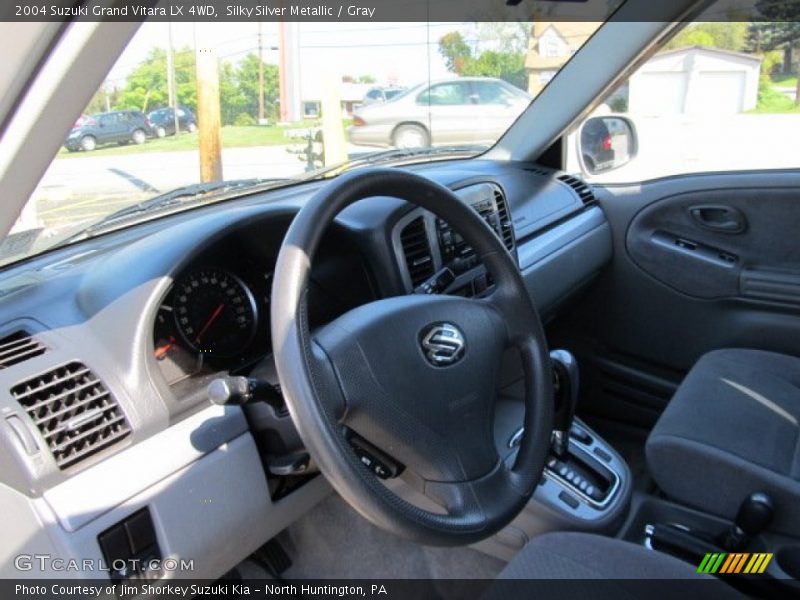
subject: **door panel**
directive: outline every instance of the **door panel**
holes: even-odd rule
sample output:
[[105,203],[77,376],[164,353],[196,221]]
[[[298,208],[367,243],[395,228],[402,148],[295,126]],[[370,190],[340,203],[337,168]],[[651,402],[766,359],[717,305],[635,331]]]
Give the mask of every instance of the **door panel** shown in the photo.
[[[611,226],[615,248],[612,264],[593,289],[550,331],[551,343],[570,347],[578,354],[582,370],[582,407],[590,412],[645,427],[652,426],[686,372],[705,352],[724,347],[757,348],[800,356],[800,174],[775,172],[682,176],[637,185],[594,187]],[[746,221],[743,232],[715,231],[714,225],[725,224],[738,215]],[[698,219],[691,211],[697,207],[712,207]],[[689,247],[680,245],[677,240],[689,241]]]

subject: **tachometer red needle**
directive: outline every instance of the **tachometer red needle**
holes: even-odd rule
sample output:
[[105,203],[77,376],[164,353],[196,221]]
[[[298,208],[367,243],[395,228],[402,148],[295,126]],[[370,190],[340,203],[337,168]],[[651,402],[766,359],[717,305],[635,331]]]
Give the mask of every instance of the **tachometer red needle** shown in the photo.
[[155,359],[160,360],[166,356],[169,351],[175,344],[175,339],[170,336],[167,343],[161,346],[155,350]]
[[197,343],[199,343],[202,336],[215,321],[223,311],[225,307],[225,303],[221,303],[213,312],[208,319],[197,335],[195,341]]

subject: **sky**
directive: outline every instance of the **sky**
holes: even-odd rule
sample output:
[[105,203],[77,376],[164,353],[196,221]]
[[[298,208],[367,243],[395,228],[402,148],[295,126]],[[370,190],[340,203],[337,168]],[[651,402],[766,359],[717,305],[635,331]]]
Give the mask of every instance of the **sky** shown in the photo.
[[[442,78],[450,75],[438,51],[438,38],[451,31],[460,30],[469,36],[472,25],[465,23],[319,23],[310,22],[299,25],[301,77],[308,88],[323,70],[336,69],[340,75],[371,75],[381,84],[395,83],[399,85],[409,86],[429,78]],[[254,22],[234,23],[215,22],[197,25],[203,44],[212,46],[221,60],[236,62],[249,53],[257,50],[259,24]],[[106,78],[113,85],[122,86],[128,73],[145,58],[152,47],[166,47],[168,38],[168,23],[145,22]],[[262,30],[265,62],[274,64],[278,63],[278,51],[273,49],[278,43],[278,23],[262,23]],[[173,23],[172,28],[173,47],[194,46],[196,29],[193,23]]]

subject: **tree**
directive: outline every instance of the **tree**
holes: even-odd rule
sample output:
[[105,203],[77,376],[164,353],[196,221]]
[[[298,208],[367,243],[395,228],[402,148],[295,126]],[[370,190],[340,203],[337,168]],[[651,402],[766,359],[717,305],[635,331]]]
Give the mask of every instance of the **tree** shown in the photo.
[[[464,40],[460,32],[455,31],[447,34],[439,40],[439,52],[444,57],[446,65],[451,72],[461,76],[482,76],[500,78],[522,89],[527,89],[528,74],[525,68],[525,53],[509,50],[486,50],[476,55]],[[507,47],[499,44],[500,48]]]
[[748,23],[735,21],[729,22],[721,21],[719,22],[702,22],[689,25],[685,28],[666,45],[666,49],[674,49],[692,46],[702,46],[711,47],[734,51],[742,51],[746,48]]
[[800,65],[792,65],[792,57],[793,51],[800,42],[800,7],[795,3],[783,4],[763,0],[759,0],[755,6],[765,18],[773,20],[769,22],[753,22],[750,26],[748,32],[748,44],[751,49],[761,52],[782,49],[784,53],[784,72],[789,74],[793,71],[797,78],[797,82],[795,94],[795,104],[800,106]]
[[[235,72],[235,83],[238,95],[235,100],[240,108],[239,112],[246,112],[256,118],[258,110],[258,86],[259,56],[254,53],[250,53],[243,58]],[[263,67],[264,77],[264,93],[265,115],[273,118],[277,116],[277,100],[279,96],[279,81],[278,66],[264,63]],[[221,91],[221,101],[224,105],[226,100]]]
[[466,76],[482,76],[500,78],[522,89],[526,89],[528,76],[525,66],[524,55],[505,52],[485,51],[476,58],[467,62],[462,74]]
[[[114,105],[114,109],[124,109],[139,110],[145,112],[168,104],[169,94],[167,86],[167,68],[166,51],[161,48],[153,48],[145,59],[128,75],[126,84]],[[186,47],[174,52],[174,63],[177,99],[178,104],[194,109],[196,105],[196,82],[194,53],[190,48]]]
[[455,31],[444,35],[439,41],[439,52],[443,57],[448,70],[461,76],[466,63],[472,60],[472,51],[470,47],[464,40],[460,32]]
[[376,79],[374,76],[370,75],[362,75],[358,77],[357,81],[358,83],[367,84],[372,84],[376,83]]

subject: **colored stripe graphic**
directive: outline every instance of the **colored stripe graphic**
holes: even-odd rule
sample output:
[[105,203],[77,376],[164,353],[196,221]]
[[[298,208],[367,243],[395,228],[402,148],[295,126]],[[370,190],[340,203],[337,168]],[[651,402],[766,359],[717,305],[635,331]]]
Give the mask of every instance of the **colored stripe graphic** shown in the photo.
[[750,574],[760,574],[764,573],[773,556],[773,553],[708,553],[704,557],[697,569],[697,573],[714,574],[737,574],[741,573]]

